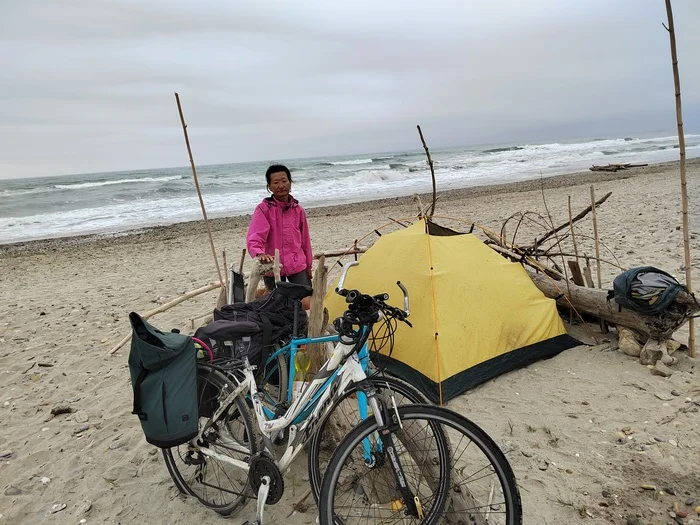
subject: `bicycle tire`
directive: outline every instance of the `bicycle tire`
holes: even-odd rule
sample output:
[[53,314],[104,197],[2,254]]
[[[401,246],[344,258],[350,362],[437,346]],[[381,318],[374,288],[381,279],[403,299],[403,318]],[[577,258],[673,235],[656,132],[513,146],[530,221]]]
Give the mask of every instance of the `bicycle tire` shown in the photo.
[[[258,428],[243,396],[239,396],[232,407],[234,411],[225,413],[223,424],[215,424],[204,437],[204,442],[190,442],[176,447],[161,449],[167,469],[177,488],[183,493],[196,498],[200,503],[222,515],[228,515],[237,509],[245,505],[250,495],[248,488],[248,473],[237,468],[200,453],[201,448],[210,447],[223,454],[243,460],[248,459],[258,452]],[[231,377],[204,363],[198,363],[197,371],[200,419],[200,428],[209,421],[222,398],[233,390],[234,384]],[[211,485],[210,477],[215,481],[221,477],[226,477],[228,481],[232,481],[228,472],[243,473],[242,479],[233,490],[220,488],[212,494],[208,491],[215,488]],[[247,445],[247,451],[233,450],[234,443],[237,448],[243,449]],[[224,501],[223,497],[233,497],[233,501]]]
[[[433,513],[422,520],[412,520],[399,511],[395,512],[398,521],[428,524],[437,523],[441,520],[452,522],[469,522],[470,516],[481,515],[479,523],[484,522],[484,514],[489,524],[522,525],[522,505],[514,474],[503,453],[491,438],[475,424],[463,416],[446,408],[427,405],[410,405],[399,408],[399,415],[404,426],[413,421],[426,420],[440,425],[450,440],[452,450],[449,460],[449,485],[450,501],[446,503],[441,513]],[[351,522],[347,518],[341,521],[335,514],[337,487],[343,465],[354,447],[364,438],[377,430],[376,420],[368,419],[356,427],[336,450],[325,475],[320,500],[319,519],[321,525]],[[472,456],[481,453],[485,457],[487,465],[472,466]],[[483,480],[487,483],[483,490],[475,485]],[[501,491],[494,497],[496,484]],[[464,471],[467,467],[471,471],[465,476]],[[459,435],[459,442],[455,444],[454,439]],[[467,442],[461,447],[464,437]],[[451,514],[455,519],[447,520]],[[465,503],[472,507],[464,508]],[[464,460],[464,467],[459,466]],[[472,475],[471,469],[476,469]]]
[[[265,365],[265,369],[262,375],[263,379],[257,383],[258,391],[264,393],[263,399],[263,403],[274,412],[277,405],[287,402],[289,390],[289,373],[288,352],[280,352],[276,358]],[[273,351],[277,351],[276,347]]]
[[[317,504],[325,471],[329,461],[330,454],[325,453],[331,445],[331,453],[341,441],[335,441],[331,435],[326,430],[333,414],[337,415],[341,412],[348,417],[343,428],[348,430],[345,435],[360,422],[359,415],[353,411],[349,414],[347,410],[342,410],[340,405],[352,395],[357,393],[357,385],[353,383],[338,400],[321,423],[309,442],[307,451],[308,455],[308,474],[312,494]],[[400,395],[396,397],[396,404],[400,405],[408,403],[427,403],[425,396],[416,388],[402,380],[392,377],[384,377],[374,376],[368,378],[377,390],[377,396],[388,386],[390,390]],[[357,419],[349,420],[350,415],[357,415]],[[357,401],[351,401],[356,409]],[[403,396],[405,401],[399,398]]]

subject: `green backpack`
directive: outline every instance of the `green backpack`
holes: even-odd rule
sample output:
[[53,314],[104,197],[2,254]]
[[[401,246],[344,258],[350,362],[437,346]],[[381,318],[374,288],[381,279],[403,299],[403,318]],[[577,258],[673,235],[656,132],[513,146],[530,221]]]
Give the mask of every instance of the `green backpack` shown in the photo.
[[197,357],[194,342],[191,337],[177,333],[165,333],[148,324],[137,313],[132,312],[129,316],[133,331],[129,359],[129,364],[134,401],[132,413],[138,415],[146,441],[160,448],[170,448],[184,443],[195,437],[198,432]]

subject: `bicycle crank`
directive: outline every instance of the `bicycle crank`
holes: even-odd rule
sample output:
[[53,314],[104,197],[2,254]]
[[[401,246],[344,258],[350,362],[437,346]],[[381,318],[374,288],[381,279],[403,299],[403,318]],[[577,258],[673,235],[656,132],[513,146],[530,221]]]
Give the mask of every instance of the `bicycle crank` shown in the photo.
[[264,486],[264,477],[268,478],[267,487],[268,491],[265,504],[276,504],[281,498],[284,492],[284,481],[281,473],[274,461],[268,454],[260,453],[252,457],[250,461],[249,480],[255,492],[259,494]]

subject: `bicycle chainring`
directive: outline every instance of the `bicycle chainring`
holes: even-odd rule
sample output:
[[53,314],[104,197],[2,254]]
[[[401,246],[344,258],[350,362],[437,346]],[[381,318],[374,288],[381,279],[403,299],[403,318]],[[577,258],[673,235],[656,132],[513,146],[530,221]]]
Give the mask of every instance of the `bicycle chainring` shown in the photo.
[[269,476],[270,482],[267,504],[276,504],[281,498],[284,492],[284,481],[281,473],[274,461],[268,454],[260,453],[252,457],[250,461],[249,479],[256,495],[261,484],[264,476]]

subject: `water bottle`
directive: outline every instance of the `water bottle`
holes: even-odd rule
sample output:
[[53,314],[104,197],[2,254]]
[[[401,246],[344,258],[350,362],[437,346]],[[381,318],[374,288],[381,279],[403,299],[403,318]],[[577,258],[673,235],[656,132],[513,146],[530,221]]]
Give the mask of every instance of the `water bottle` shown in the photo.
[[295,356],[294,365],[295,373],[293,382],[292,399],[294,402],[300,395],[302,390],[310,367],[311,361],[310,355],[309,355],[305,345],[300,345]]

